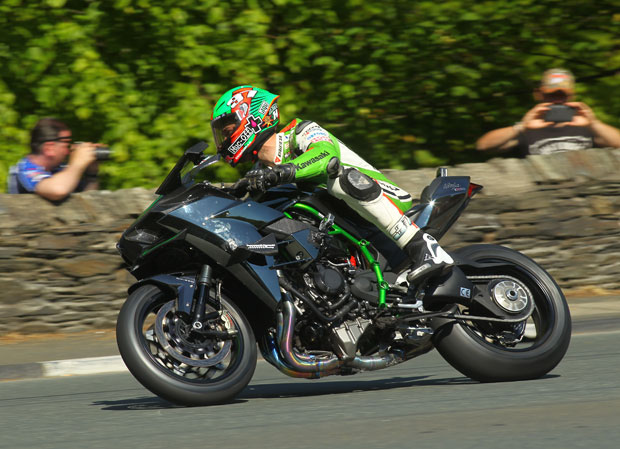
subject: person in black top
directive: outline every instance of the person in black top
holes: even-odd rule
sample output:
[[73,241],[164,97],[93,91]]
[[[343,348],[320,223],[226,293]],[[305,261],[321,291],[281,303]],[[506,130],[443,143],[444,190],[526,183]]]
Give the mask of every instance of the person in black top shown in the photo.
[[540,102],[527,112],[520,121],[511,126],[493,130],[480,137],[476,143],[476,148],[481,151],[492,150],[515,150],[521,156],[532,154],[549,154],[557,152],[585,149],[596,147],[620,147],[620,130],[604,123],[597,118],[591,108],[584,103],[574,101],[574,77],[570,71],[560,68],[544,71],[539,89],[534,90],[534,98]]

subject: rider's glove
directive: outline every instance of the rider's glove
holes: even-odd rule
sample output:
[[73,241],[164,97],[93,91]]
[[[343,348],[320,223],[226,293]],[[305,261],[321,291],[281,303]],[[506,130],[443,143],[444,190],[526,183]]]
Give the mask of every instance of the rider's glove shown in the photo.
[[295,166],[292,164],[284,164],[273,167],[268,167],[250,170],[245,176],[248,181],[249,187],[248,185],[249,190],[263,192],[276,185],[293,181],[295,177]]

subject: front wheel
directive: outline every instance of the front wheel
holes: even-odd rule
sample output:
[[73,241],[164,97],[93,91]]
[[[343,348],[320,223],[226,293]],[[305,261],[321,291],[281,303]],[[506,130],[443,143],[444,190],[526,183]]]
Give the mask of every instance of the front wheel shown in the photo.
[[567,303],[560,288],[548,273],[527,256],[508,248],[495,245],[473,245],[458,249],[452,255],[482,263],[501,263],[503,268],[483,269],[479,272],[468,271],[467,276],[478,281],[486,277],[490,278],[488,289],[498,285],[506,291],[514,290],[515,297],[529,298],[534,304],[533,312],[527,321],[515,324],[463,320],[453,321],[435,320],[433,342],[440,353],[454,368],[472,379],[484,382],[511,381],[539,378],[553,369],[563,358],[568,348],[571,334],[571,319]]
[[[131,293],[119,313],[116,332],[119,351],[128,369],[141,384],[155,394],[173,403],[188,406],[210,405],[225,402],[233,398],[249,383],[255,370],[257,358],[256,342],[251,327],[242,313],[233,302],[224,297],[221,298],[222,313],[200,332],[194,330],[176,314],[175,301],[154,285],[143,285]],[[214,311],[208,307],[207,313]]]

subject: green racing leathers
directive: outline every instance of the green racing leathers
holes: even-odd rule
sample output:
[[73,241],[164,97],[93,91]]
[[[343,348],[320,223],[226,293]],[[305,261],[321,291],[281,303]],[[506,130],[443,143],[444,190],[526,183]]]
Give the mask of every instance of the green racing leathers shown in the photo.
[[276,134],[276,148],[273,164],[277,165],[290,163],[295,166],[295,182],[302,181],[325,186],[331,195],[344,201],[361,216],[378,228],[394,241],[402,249],[411,240],[419,229],[403,213],[411,207],[412,199],[410,195],[388,179],[378,170],[364,160],[335,137],[315,122],[295,119]]

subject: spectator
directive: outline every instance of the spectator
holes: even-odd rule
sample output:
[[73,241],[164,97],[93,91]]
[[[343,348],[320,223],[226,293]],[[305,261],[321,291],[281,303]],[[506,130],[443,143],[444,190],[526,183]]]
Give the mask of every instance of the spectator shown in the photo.
[[[571,72],[565,69],[555,68],[543,73],[540,87],[534,91],[534,97],[539,103],[527,112],[520,121],[511,126],[490,131],[478,139],[475,147],[479,150],[515,150],[521,156],[532,154],[548,154],[563,151],[577,150],[598,147],[620,147],[620,134],[619,130],[598,120],[593,111],[584,103],[574,101],[574,78]],[[563,109],[559,105],[568,106],[562,112],[568,112],[568,116],[552,119],[548,114],[552,105],[554,109]]]
[[[70,129],[61,121],[51,118],[40,119],[31,132],[31,153],[22,158],[18,163],[10,168],[8,183],[8,193],[35,193],[51,201],[61,201],[74,191],[93,190],[98,188],[97,174],[98,170],[95,153],[96,144],[88,143],[72,144],[72,134]],[[62,163],[69,157],[67,164]]]

